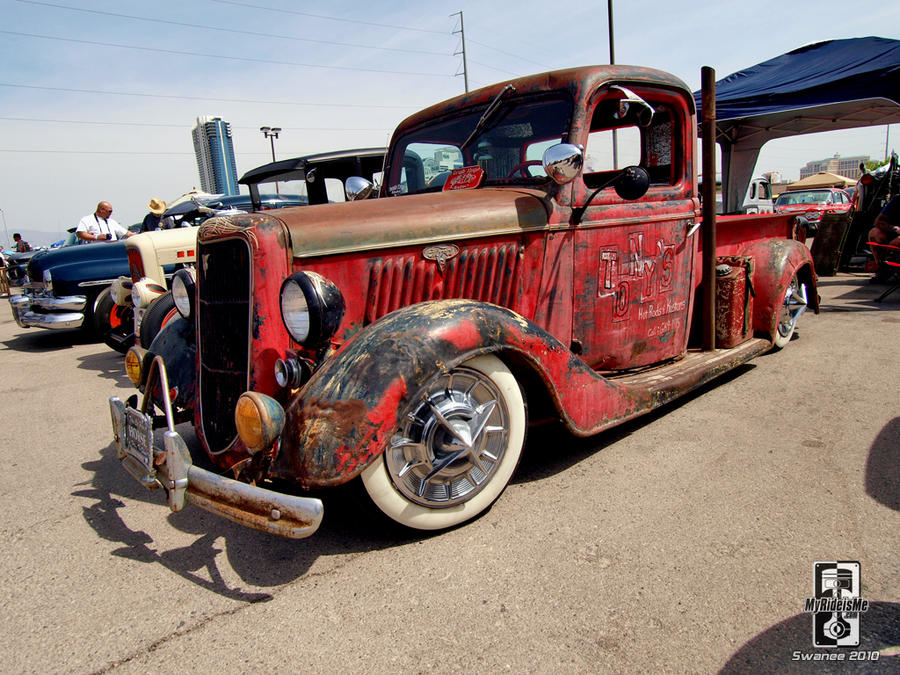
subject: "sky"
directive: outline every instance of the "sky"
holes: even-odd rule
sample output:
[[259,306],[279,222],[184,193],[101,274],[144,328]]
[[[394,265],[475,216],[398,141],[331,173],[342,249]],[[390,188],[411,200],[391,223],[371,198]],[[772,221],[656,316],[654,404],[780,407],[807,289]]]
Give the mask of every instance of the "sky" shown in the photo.
[[[469,89],[537,72],[566,67],[610,62],[607,2],[550,3],[536,0],[378,1],[336,0],[326,3],[297,0],[161,0],[151,3],[128,0],[0,0],[0,166],[0,243],[6,245],[14,232],[21,232],[33,246],[49,245],[104,200],[114,205],[114,218],[125,226],[142,221],[151,197],[170,201],[200,184],[190,133],[200,115],[220,116],[231,123],[238,175],[271,160],[271,145],[259,130],[263,125],[283,128],[274,146],[278,159],[327,151],[387,145],[395,125],[418,110],[465,92],[459,11],[463,22]],[[900,3],[889,2],[858,7],[830,0],[756,0],[752,2],[613,0],[615,63],[648,66],[674,73],[696,91],[702,66],[714,67],[718,79],[801,46],[829,39],[876,36],[900,40]],[[779,171],[785,179],[796,179],[805,163],[839,154],[884,158],[886,142],[900,149],[900,124],[796,137],[771,142],[762,149],[756,172]]]

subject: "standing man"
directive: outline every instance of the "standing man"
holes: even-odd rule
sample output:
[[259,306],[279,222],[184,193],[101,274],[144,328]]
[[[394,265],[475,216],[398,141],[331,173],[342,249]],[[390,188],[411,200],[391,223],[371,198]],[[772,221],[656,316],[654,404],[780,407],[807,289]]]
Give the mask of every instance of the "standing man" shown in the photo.
[[15,251],[20,253],[23,252],[27,252],[31,250],[31,246],[25,241],[21,237],[20,233],[13,233],[13,239],[15,242]]
[[127,230],[110,217],[113,210],[108,202],[102,201],[98,204],[95,212],[84,217],[80,220],[76,228],[76,236],[80,239],[87,242],[104,241],[114,241],[121,238],[127,238],[134,234]]

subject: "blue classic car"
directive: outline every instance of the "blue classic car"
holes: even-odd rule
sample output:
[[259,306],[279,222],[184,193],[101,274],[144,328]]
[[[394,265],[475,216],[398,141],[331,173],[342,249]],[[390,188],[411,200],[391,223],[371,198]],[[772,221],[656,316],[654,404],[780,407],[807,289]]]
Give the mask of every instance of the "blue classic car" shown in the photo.
[[128,273],[129,267],[124,242],[113,242],[86,246],[72,246],[38,252],[29,260],[22,293],[9,297],[14,319],[22,327],[39,327],[53,329],[83,328],[102,336],[110,329],[110,311],[102,301],[110,295],[103,293],[118,276]]

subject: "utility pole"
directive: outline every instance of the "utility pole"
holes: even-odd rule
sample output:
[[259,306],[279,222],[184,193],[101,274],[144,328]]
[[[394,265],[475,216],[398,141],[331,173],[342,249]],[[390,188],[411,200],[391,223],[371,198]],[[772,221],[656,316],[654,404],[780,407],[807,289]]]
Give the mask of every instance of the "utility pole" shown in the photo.
[[3,226],[6,240],[6,244],[7,248],[11,248],[11,245],[8,232],[4,211],[0,208],[0,216],[2,216],[3,222]]
[[[463,72],[465,89],[465,93],[468,93],[469,89],[467,67],[463,18],[463,13],[460,9],[460,11],[449,16],[454,16],[459,15],[460,21],[460,28],[458,31],[454,31],[450,34],[460,34],[461,38],[461,51],[454,52],[454,55],[462,55]],[[456,76],[460,75],[457,71]]]

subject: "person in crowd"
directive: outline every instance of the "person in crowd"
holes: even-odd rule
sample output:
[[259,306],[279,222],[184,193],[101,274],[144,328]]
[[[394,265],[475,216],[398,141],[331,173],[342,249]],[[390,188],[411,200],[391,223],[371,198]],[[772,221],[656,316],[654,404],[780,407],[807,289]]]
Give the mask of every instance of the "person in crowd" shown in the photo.
[[[896,247],[900,247],[900,195],[895,195],[882,210],[876,218],[872,228],[869,233],[869,242]],[[872,247],[875,260],[878,268],[874,276],[871,280],[872,283],[884,283],[893,278],[892,269],[884,263],[884,258],[889,250]]]
[[15,251],[20,253],[30,251],[31,247],[27,241],[23,240],[20,233],[13,233],[13,239],[15,242]]
[[175,226],[174,220],[171,216],[163,218],[163,214],[165,213],[167,206],[166,202],[157,198],[152,198],[148,204],[149,213],[144,218],[141,228],[141,233],[163,229],[170,229]]
[[876,243],[894,246],[900,246],[900,195],[896,195],[886,205],[875,219],[873,226],[869,233],[869,240]]
[[98,241],[114,241],[118,239],[127,238],[134,235],[110,217],[114,209],[107,201],[101,201],[97,206],[95,212],[84,217],[80,220],[76,228],[76,235],[79,239],[90,243]]

